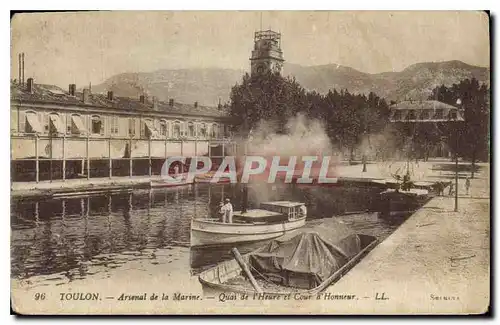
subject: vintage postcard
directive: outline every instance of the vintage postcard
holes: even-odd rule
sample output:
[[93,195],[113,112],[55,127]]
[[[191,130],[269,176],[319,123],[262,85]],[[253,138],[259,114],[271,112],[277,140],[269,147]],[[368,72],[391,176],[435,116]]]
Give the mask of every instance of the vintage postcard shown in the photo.
[[12,310],[24,315],[119,314],[324,314],[328,315],[391,314],[484,314],[490,310],[490,17],[486,11],[97,11],[93,12],[17,13],[11,19],[10,135],[11,150],[10,267]]

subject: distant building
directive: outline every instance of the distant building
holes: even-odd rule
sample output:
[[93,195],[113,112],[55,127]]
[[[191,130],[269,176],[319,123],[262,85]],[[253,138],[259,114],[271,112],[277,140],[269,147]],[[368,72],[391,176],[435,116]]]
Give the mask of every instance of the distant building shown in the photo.
[[171,99],[165,102],[142,95],[138,98],[117,97],[111,92],[104,94],[93,94],[89,88],[77,93],[75,84],[70,84],[67,91],[55,86],[35,84],[33,79],[29,78],[26,83],[11,82],[11,151],[12,181],[33,181],[78,178],[148,175],[159,175],[165,158],[171,156],[223,156],[222,145],[230,136],[228,127],[230,123],[225,106],[209,107],[200,105],[196,102],[190,105],[178,103]]
[[250,59],[251,63],[251,74],[254,75],[266,73],[270,71],[282,73],[284,59],[283,58],[283,53],[281,49],[281,34],[270,30],[265,31],[261,31],[255,32],[254,41],[254,48]]
[[[439,157],[451,157],[451,152],[449,144],[449,140],[453,135],[454,126],[464,121],[464,110],[442,102],[434,100],[407,100],[391,105],[390,121],[400,127],[406,134],[412,144],[418,143],[422,144],[423,148],[411,148],[413,155],[417,154],[420,158]],[[433,140],[428,138],[429,133],[438,138]]]
[[419,101],[415,100],[408,100],[392,105],[391,108],[390,122],[395,122],[412,123],[423,122],[434,123],[441,122],[445,123],[457,121],[464,121],[464,111],[454,106],[434,100]]

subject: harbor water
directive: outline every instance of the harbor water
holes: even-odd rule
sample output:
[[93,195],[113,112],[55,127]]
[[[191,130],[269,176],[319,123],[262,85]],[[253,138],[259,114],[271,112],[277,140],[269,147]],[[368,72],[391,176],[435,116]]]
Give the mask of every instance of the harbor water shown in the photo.
[[[32,285],[45,285],[68,282],[92,276],[111,277],[113,270],[139,268],[146,271],[150,265],[162,266],[166,272],[192,277],[195,282],[195,275],[202,270],[228,258],[231,247],[197,250],[189,248],[191,218],[206,218],[216,216],[219,203],[223,198],[230,198],[237,210],[241,201],[241,189],[235,185],[224,185],[199,184],[170,188],[162,188],[143,190],[126,190],[122,192],[96,196],[77,196],[48,199],[15,199],[11,205],[11,276]],[[372,209],[382,189],[352,184],[326,188],[300,187],[289,185],[266,185],[254,185],[249,192],[249,207],[257,207],[260,202],[268,200],[289,200],[305,202],[308,207],[308,226],[314,225],[331,218],[352,228],[357,232],[375,236],[382,240],[395,230],[406,218],[381,219]],[[244,253],[258,247],[261,243],[239,245],[240,252]]]

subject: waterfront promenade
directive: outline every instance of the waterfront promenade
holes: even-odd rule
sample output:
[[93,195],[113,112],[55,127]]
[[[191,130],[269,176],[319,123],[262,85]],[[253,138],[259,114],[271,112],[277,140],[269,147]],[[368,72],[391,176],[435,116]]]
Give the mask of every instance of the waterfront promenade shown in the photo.
[[[415,213],[392,234],[381,243],[345,276],[327,291],[335,292],[354,292],[361,295],[359,299],[373,300],[373,303],[359,303],[352,308],[360,313],[449,313],[454,314],[458,312],[475,314],[485,312],[489,304],[490,293],[490,184],[489,165],[482,165],[475,179],[471,180],[470,195],[465,195],[464,178],[459,179],[459,195],[458,212],[454,212],[454,196],[436,197]],[[441,178],[449,180],[453,173],[441,173]],[[427,177],[440,175],[435,171],[427,170]]]

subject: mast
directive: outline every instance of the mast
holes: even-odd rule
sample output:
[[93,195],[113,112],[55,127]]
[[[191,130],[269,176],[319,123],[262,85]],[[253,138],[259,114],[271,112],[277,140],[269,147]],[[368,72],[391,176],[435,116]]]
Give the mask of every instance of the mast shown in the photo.
[[[248,154],[249,129],[248,122],[248,113],[246,113],[246,117],[243,122],[244,146],[243,158],[244,158],[243,164],[247,163],[246,162],[246,157]],[[248,187],[246,183],[242,183],[241,182],[242,189],[242,210],[241,208],[242,213],[246,213],[247,212],[248,204]],[[241,179],[240,177],[240,183]]]

